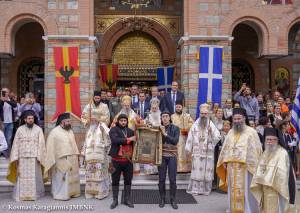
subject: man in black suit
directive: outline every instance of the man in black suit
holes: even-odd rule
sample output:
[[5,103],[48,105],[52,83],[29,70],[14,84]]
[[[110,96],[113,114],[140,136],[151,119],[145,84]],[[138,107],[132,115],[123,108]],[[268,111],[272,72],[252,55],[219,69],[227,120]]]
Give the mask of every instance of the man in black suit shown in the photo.
[[163,111],[164,109],[163,96],[162,98],[159,94],[159,91],[157,86],[152,86],[151,89],[151,96],[146,99],[146,101],[148,101],[151,105],[151,100],[155,98],[157,98],[160,102],[159,107],[160,111]]
[[180,101],[180,102],[184,103],[184,94],[182,92],[178,91],[178,83],[175,81],[173,81],[172,84],[172,88],[171,92],[167,93],[164,97],[164,108],[170,112],[172,115],[175,111],[175,106],[176,101]]
[[147,101],[146,100],[145,91],[144,93],[143,91],[139,93],[139,101],[136,103],[132,105],[132,107],[137,114],[139,114],[142,119],[145,119],[149,113],[150,111],[150,103]]
[[136,85],[132,85],[130,92],[132,99],[132,105],[135,105],[138,101],[138,86]]

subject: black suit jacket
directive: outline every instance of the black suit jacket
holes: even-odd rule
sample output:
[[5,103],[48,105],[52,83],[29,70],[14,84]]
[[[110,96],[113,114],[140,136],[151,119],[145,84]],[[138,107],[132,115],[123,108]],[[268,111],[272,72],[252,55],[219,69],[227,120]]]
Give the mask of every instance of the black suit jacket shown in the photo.
[[[109,134],[111,141],[111,148],[109,154],[112,157],[118,157],[118,153],[121,145],[127,145],[127,138],[134,136],[134,131],[127,127],[125,129],[127,132],[127,137],[123,134],[122,129],[120,126],[116,125],[116,126],[111,128],[109,132]],[[132,146],[132,143],[131,144]]]
[[[163,100],[164,106],[164,110],[168,110],[172,115],[174,112],[174,106],[172,102],[172,92],[168,92],[164,97],[164,102]],[[177,90],[176,97],[176,101],[181,101],[184,105],[184,94],[182,92],[178,91]]]
[[142,117],[139,110],[140,108],[140,102],[138,102],[134,104],[133,103],[132,109],[133,107],[134,111],[138,110],[138,114],[143,118],[141,119],[145,119],[146,118],[150,111],[150,109],[151,107],[149,102],[145,100],[144,103],[144,117]]

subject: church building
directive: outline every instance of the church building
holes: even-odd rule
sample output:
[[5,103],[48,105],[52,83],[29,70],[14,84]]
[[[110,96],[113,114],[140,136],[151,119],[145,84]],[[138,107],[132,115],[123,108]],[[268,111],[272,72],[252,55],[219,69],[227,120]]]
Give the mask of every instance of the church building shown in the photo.
[[[175,67],[175,78],[186,97],[185,103],[189,112],[195,117],[198,92],[199,70],[199,48],[203,45],[214,45],[223,47],[222,80],[222,101],[232,97],[232,91],[238,90],[243,83],[247,83],[253,91],[266,93],[278,89],[284,96],[288,96],[295,90],[300,71],[300,0],[168,0],[7,0],[0,0],[1,17],[0,22],[0,74],[1,87],[8,87],[19,96],[32,91],[45,105],[45,129],[47,134],[54,125],[52,118],[56,111],[57,94],[56,80],[55,47],[78,47],[78,70],[80,101],[81,108],[91,100],[93,89],[101,87],[100,66],[105,65],[117,65],[117,78],[112,82],[119,86],[126,87],[134,83],[144,87],[155,85],[157,67]],[[85,131],[79,121],[74,121],[74,129],[81,144]]]

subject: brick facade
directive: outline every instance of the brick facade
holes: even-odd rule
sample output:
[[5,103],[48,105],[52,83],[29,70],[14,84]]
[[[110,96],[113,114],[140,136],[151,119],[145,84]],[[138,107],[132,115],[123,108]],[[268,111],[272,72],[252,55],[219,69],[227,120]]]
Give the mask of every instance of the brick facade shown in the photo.
[[[150,33],[164,49],[162,52],[167,65],[170,61],[177,66],[177,77],[187,98],[186,102],[190,111],[194,115],[196,110],[198,79],[198,62],[195,56],[201,44],[223,45],[225,54],[223,68],[223,100],[231,97],[232,80],[231,73],[231,64],[237,55],[248,61],[253,68],[255,76],[255,87],[257,91],[268,91],[268,58],[273,58],[271,67],[272,85],[274,80],[274,72],[279,67],[286,67],[290,73],[290,87],[294,88],[300,72],[299,52],[300,36],[298,23],[300,22],[300,8],[297,2],[291,5],[264,5],[261,0],[241,0],[237,1],[225,0],[186,0],[182,1],[176,0],[166,0],[163,9],[144,12],[143,19],[147,21],[147,15],[175,15],[182,18],[180,32],[180,36],[168,35],[168,31],[156,21],[155,26]],[[45,65],[45,91],[46,133],[54,126],[50,121],[51,117],[55,111],[55,83],[53,61],[53,47],[59,45],[80,45],[80,94],[82,107],[90,101],[90,96],[95,85],[99,60],[107,61],[111,55],[112,47],[119,38],[126,33],[126,28],[116,29],[112,28],[107,30],[108,34],[96,35],[95,30],[95,15],[113,15],[132,16],[134,11],[118,10],[113,11],[105,9],[109,1],[104,1],[84,0],[34,0],[28,1],[18,0],[6,1],[0,0],[1,17],[0,22],[0,38],[1,80],[2,86],[9,86],[15,90],[17,82],[14,78],[19,62],[14,63],[13,58],[16,52],[15,45],[15,34],[24,24],[32,22],[38,23],[43,28],[44,38],[43,42]],[[256,54],[241,55],[233,51],[234,42],[232,37],[234,29],[241,23],[251,27],[256,32],[258,39],[258,49]],[[77,120],[73,126],[79,141],[83,140],[84,131]],[[119,37],[112,32],[121,32]],[[31,56],[39,56],[35,52]],[[111,51],[106,50],[107,44]],[[115,36],[111,39],[108,35]],[[94,41],[94,35],[98,38]]]

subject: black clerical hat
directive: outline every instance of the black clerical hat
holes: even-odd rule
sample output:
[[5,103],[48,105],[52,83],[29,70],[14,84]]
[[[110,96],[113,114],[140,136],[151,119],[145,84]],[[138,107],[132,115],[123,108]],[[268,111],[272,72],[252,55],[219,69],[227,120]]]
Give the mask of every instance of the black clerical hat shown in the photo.
[[57,119],[56,124],[56,126],[60,125],[62,121],[66,119],[70,119],[70,113],[65,112],[65,113],[60,114]]
[[282,147],[286,149],[287,149],[287,147],[284,141],[283,135],[281,131],[276,128],[272,128],[268,127],[269,128],[265,128],[264,131],[264,138],[265,140],[266,136],[274,136],[278,138],[278,144]]
[[94,97],[97,96],[101,96],[101,91],[95,90],[94,93],[93,97],[94,95]]
[[36,115],[34,111],[32,110],[27,110],[22,113],[22,118],[25,119],[29,116],[34,116],[35,118]]
[[233,115],[239,114],[244,116],[247,117],[247,114],[245,109],[241,108],[233,108]]
[[183,106],[183,102],[180,100],[176,100],[175,105],[179,105]]
[[128,116],[125,114],[120,114],[117,119],[118,122],[120,119],[126,119],[128,122]]

